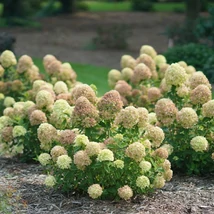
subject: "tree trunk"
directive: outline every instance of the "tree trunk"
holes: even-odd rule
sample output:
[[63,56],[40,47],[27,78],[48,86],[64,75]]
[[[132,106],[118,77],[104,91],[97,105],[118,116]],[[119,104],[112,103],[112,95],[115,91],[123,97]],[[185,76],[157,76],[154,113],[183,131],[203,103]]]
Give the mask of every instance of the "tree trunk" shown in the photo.
[[75,8],[75,4],[76,0],[60,0],[60,1],[62,5],[62,13],[71,13],[75,12],[76,6]]

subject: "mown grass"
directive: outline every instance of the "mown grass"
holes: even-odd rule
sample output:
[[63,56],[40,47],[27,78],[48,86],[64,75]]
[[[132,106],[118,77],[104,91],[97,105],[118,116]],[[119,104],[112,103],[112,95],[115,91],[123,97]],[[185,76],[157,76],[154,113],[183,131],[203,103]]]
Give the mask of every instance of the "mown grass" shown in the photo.
[[[106,92],[110,90],[107,80],[107,76],[110,69],[111,68],[101,67],[92,65],[73,63],[71,63],[71,65],[75,71],[77,75],[77,81],[88,84],[92,84],[96,85],[98,91],[98,95],[100,96],[104,94]],[[35,64],[39,67],[41,72],[44,73],[44,68],[42,64],[42,60],[40,59],[33,59]]]

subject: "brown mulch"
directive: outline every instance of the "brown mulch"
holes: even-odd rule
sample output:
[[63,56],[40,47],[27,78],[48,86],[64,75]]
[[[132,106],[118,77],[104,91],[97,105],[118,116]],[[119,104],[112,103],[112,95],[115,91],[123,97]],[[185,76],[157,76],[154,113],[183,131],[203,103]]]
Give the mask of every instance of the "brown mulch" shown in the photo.
[[46,188],[43,184],[45,178],[42,167],[37,164],[33,164],[19,163],[16,159],[4,158],[0,158],[0,190],[12,193],[10,196],[12,213],[18,213],[23,214],[25,213],[32,214],[36,213],[41,214],[53,213],[54,214],[89,214],[87,213],[94,214],[123,214],[127,213],[134,214],[144,214],[168,213],[166,214],[193,213],[198,214],[203,213],[209,214],[214,213],[214,176],[199,177],[174,176],[171,182],[166,183],[165,187],[147,196],[137,196],[131,201],[126,202],[124,201],[109,201],[93,200],[86,196],[84,197],[73,195],[64,195],[58,191]]

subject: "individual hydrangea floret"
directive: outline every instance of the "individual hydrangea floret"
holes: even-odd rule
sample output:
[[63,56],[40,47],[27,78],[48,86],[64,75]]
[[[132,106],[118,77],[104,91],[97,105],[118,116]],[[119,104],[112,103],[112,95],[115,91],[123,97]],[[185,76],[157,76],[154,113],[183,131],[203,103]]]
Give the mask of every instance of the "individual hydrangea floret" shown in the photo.
[[56,182],[56,180],[54,176],[50,175],[48,175],[45,180],[45,182],[44,182],[47,187],[51,187],[55,186]]
[[120,125],[124,127],[125,128],[129,129],[136,125],[138,123],[139,119],[139,114],[137,108],[136,108],[132,106],[130,106],[126,107],[127,108],[121,110],[117,116],[115,120],[115,124],[118,125]]
[[208,103],[203,104],[202,109],[202,115],[205,117],[211,118],[214,117],[214,100],[211,100],[207,102]]
[[166,126],[171,125],[174,121],[176,117],[178,110],[175,105],[170,99],[166,98],[161,98],[163,99],[158,100],[155,106],[155,110],[156,116],[159,122]]
[[144,173],[149,171],[150,170],[152,166],[150,162],[148,161],[143,160],[139,163],[139,167],[140,167],[142,172]]
[[201,136],[197,136],[193,138],[190,142],[191,147],[197,152],[202,152],[207,150],[209,145],[207,139],[205,137]]
[[183,84],[187,79],[187,75],[185,69],[182,67],[177,63],[172,63],[174,64],[171,64],[168,68],[165,73],[165,76],[166,84],[171,85],[178,86]]
[[130,187],[127,185],[124,186],[118,189],[118,193],[119,197],[125,200],[129,200],[133,195],[133,191],[132,191],[131,187]]
[[90,186],[89,185],[88,192],[89,196],[94,199],[95,199],[101,196],[103,192],[103,191],[102,187],[98,184],[94,184]]
[[177,118],[176,118],[178,123],[184,128],[187,129],[192,128],[196,123],[197,125],[198,120],[198,116],[194,109],[193,109],[189,107],[185,107],[181,109],[177,114]]
[[69,169],[72,162],[72,160],[69,156],[65,154],[66,155],[60,155],[57,159],[56,163],[59,168],[62,169]]
[[203,104],[209,101],[212,97],[212,93],[208,86],[206,85],[200,84],[202,85],[199,85],[193,89],[190,93],[190,99],[191,103],[195,105],[199,104]]
[[16,126],[14,126],[12,133],[14,138],[18,137],[23,136],[27,133],[27,129],[26,131],[25,127],[18,125]]
[[129,157],[133,159],[138,162],[142,161],[143,157],[145,157],[146,154],[144,145],[139,142],[135,142],[131,144],[126,148],[125,154]]
[[92,162],[86,151],[81,150],[77,152],[74,155],[74,163],[77,167],[78,169],[83,170],[84,170],[86,166],[89,166]]
[[143,175],[139,177],[138,177],[136,181],[136,186],[137,186],[142,189],[144,189],[150,186],[150,182],[149,178]]
[[111,150],[107,149],[102,149],[104,150],[101,150],[97,157],[97,159],[99,162],[108,161],[114,161],[114,154]]
[[41,165],[45,166],[49,164],[51,160],[51,158],[50,154],[46,153],[43,153],[38,156],[38,161],[39,161]]
[[115,119],[116,115],[119,113],[123,106],[123,103],[120,97],[120,95],[116,90],[112,90],[104,94],[98,102],[97,105],[98,111],[99,109],[99,114],[101,118],[101,119],[106,120],[111,120]]
[[5,50],[4,53],[3,51],[0,57],[0,61],[1,65],[5,68],[8,68],[17,64],[17,61],[15,56],[13,52],[9,50]]

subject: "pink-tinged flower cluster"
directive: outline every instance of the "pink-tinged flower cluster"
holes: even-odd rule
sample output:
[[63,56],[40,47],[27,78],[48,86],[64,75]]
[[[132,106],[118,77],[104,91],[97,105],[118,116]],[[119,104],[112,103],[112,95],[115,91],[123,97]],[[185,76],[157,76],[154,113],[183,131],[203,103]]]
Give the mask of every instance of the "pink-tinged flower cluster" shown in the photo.
[[79,126],[87,128],[92,127],[93,127],[98,123],[99,119],[99,114],[96,108],[86,97],[82,96],[76,100],[76,103],[74,109],[72,113],[71,120],[72,124],[73,124],[77,127]]
[[86,98],[93,104],[95,104],[97,102],[97,98],[95,93],[94,91],[89,85],[85,84],[78,84],[80,85],[76,85],[73,89],[71,93],[72,93],[72,96],[75,102],[79,97],[81,97],[82,96]]
[[209,101],[212,97],[212,93],[208,86],[206,85],[200,84],[202,85],[199,85],[193,89],[190,93],[190,99],[191,103],[196,105],[199,104],[203,104]]
[[138,127],[141,128],[145,128],[149,121],[149,113],[147,109],[143,107],[139,107],[138,109],[137,107],[138,115]]
[[214,100],[211,100],[207,102],[208,103],[203,104],[202,109],[202,115],[205,117],[211,118],[214,117]]
[[153,152],[153,155],[164,159],[167,159],[169,154],[168,153],[167,149],[162,147],[161,147],[157,149]]
[[176,92],[179,97],[187,97],[188,96],[190,92],[190,88],[184,84],[180,85],[180,86],[176,88]]
[[126,81],[122,80],[119,80],[116,84],[114,89],[120,93],[120,95],[124,97],[132,95],[131,94],[132,89],[131,85],[129,85]]
[[176,117],[177,121],[183,128],[187,129],[192,128],[196,123],[197,125],[198,120],[198,116],[194,109],[193,109],[189,107],[185,107],[183,108],[178,112]]
[[120,95],[116,90],[112,90],[104,94],[104,96],[98,101],[97,106],[97,107],[99,111],[99,115],[102,120],[114,120],[117,114],[119,113],[123,106],[123,103],[120,97]]
[[57,145],[53,147],[50,152],[51,156],[54,161],[56,161],[59,156],[63,155],[67,155],[67,152],[65,148],[61,146]]
[[125,200],[129,200],[133,195],[133,190],[127,185],[124,186],[118,189],[118,193],[119,197]]
[[148,99],[150,102],[154,102],[158,100],[162,95],[160,89],[156,87],[150,87],[147,92]]
[[66,145],[68,145],[73,144],[76,136],[76,133],[72,130],[67,129],[65,130],[61,130],[59,133],[59,138],[58,138],[60,143]]
[[193,73],[190,78],[189,80],[190,84],[190,88],[193,89],[194,89],[199,85],[204,84],[202,85],[207,85],[209,89],[210,88],[211,90],[211,86],[208,79],[207,78],[204,74],[203,72],[199,71],[194,73]]
[[154,61],[151,56],[150,56],[147,54],[144,53],[142,54],[138,57],[136,61],[137,63],[138,64],[143,63],[152,71],[154,71],[156,68],[155,62]]
[[94,142],[88,142],[85,148],[85,150],[87,153],[89,157],[97,155],[101,152],[101,148],[100,143]]
[[90,186],[89,185],[88,192],[89,196],[94,199],[95,199],[101,196],[103,192],[102,187],[98,184],[94,184]]
[[157,175],[154,180],[153,183],[153,187],[156,188],[162,188],[165,184],[166,181],[162,175]]
[[142,160],[145,156],[146,154],[144,145],[139,142],[135,142],[131,144],[126,148],[125,154],[129,157],[133,159],[138,162],[142,161]]
[[20,57],[18,61],[17,68],[17,72],[19,73],[23,73],[25,72],[32,67],[34,63],[33,62],[32,58],[31,57],[27,55],[24,55]]
[[157,54],[156,50],[151,46],[149,45],[143,45],[140,49],[140,54],[146,54],[152,57],[153,58],[155,58]]
[[42,123],[46,123],[47,122],[47,118],[45,113],[43,111],[39,110],[34,110],[30,115],[29,117],[30,123],[32,126],[39,125]]
[[0,141],[9,143],[10,142],[13,140],[13,136],[12,131],[13,133],[13,127],[12,126],[9,126],[2,128],[0,134],[1,132]]
[[124,126],[122,127],[129,129],[134,127],[132,126],[134,126],[138,123],[139,119],[139,114],[137,108],[136,108],[132,106],[130,106],[126,107],[127,108],[121,110],[117,116],[114,123],[117,125],[119,125]]
[[185,69],[177,63],[172,63],[174,64],[171,64],[168,68],[165,73],[165,76],[166,84],[171,85],[178,86],[183,84],[187,79],[187,75]]
[[161,98],[163,99],[158,100],[155,106],[155,110],[156,116],[159,122],[166,126],[171,125],[174,121],[176,117],[178,110],[175,105],[170,99],[166,98]]
[[78,169],[83,170],[84,170],[86,166],[89,166],[92,162],[86,151],[81,150],[77,152],[74,155],[74,163]]
[[150,69],[143,63],[138,64],[134,69],[134,72],[131,78],[131,82],[134,84],[139,84],[142,80],[146,80],[151,78],[152,74]]

